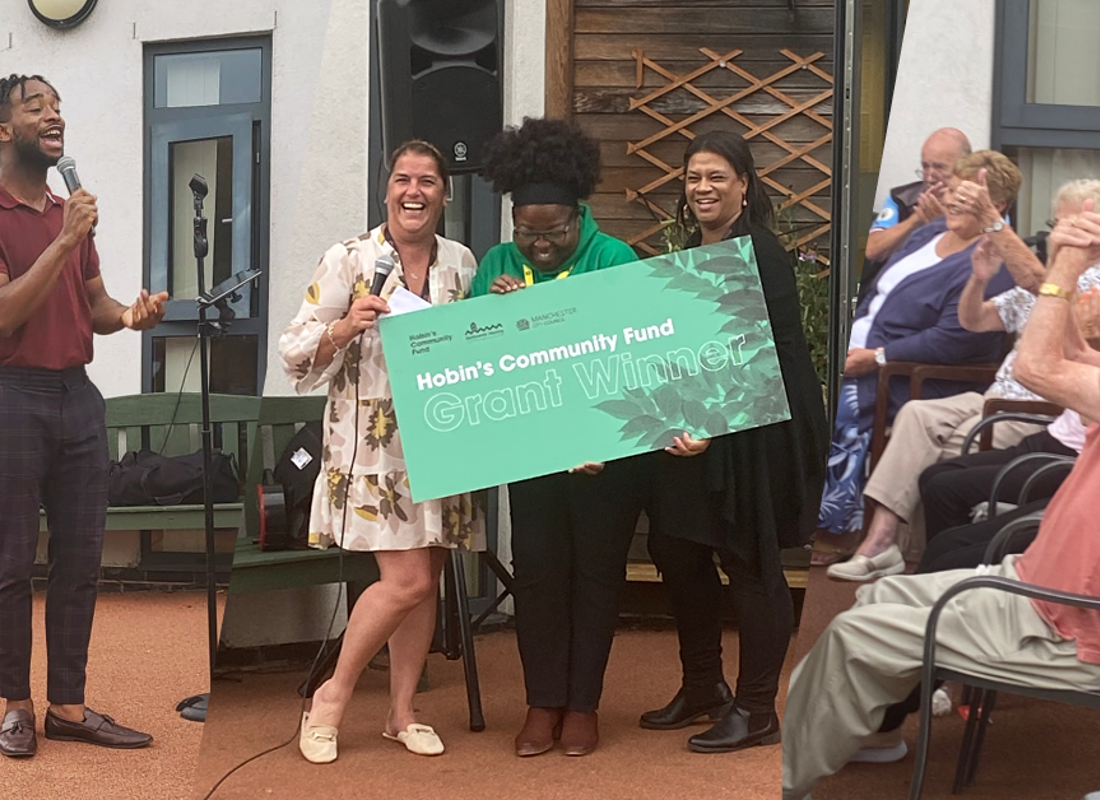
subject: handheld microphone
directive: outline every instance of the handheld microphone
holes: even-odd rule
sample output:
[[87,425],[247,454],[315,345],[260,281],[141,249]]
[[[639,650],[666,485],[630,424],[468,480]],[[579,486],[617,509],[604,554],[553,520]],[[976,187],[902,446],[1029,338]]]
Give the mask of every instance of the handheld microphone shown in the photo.
[[[57,161],[56,167],[64,181],[70,196],[81,188],[81,183],[76,170],[75,160],[70,156],[64,156]],[[95,236],[95,223],[89,233]]]
[[61,175],[65,183],[69,193],[71,195],[81,188],[81,183],[76,170],[75,161],[71,156],[64,156],[56,163],[56,168]]
[[374,274],[370,294],[374,296],[379,296],[385,283],[387,278],[394,268],[395,264],[391,256],[387,254],[383,254],[375,261]]

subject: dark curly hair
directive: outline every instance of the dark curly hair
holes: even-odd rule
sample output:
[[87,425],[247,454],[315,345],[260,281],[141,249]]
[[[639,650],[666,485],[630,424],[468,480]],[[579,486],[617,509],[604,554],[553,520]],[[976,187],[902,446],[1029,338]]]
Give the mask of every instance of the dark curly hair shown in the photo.
[[55,88],[46,79],[39,75],[24,75],[13,74],[0,79],[0,121],[9,121],[11,112],[12,98],[18,88],[20,100],[26,99],[26,82],[33,81],[41,82],[47,86],[60,98]]
[[485,150],[483,175],[500,193],[510,193],[527,184],[555,184],[566,187],[579,201],[589,197],[597,186],[600,176],[600,144],[574,123],[565,120],[544,118],[525,118],[521,127],[506,129],[491,140]]

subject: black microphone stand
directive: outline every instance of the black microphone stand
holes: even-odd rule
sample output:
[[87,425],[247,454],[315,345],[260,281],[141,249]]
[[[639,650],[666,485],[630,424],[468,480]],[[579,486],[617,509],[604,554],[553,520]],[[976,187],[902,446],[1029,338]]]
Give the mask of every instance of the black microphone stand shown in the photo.
[[[254,280],[261,273],[257,270],[240,273],[232,280],[222,283],[208,295],[205,288],[204,260],[208,253],[207,220],[204,215],[203,207],[208,188],[206,180],[196,173],[189,183],[194,203],[194,251],[197,267],[197,303],[199,315],[198,329],[200,356],[200,388],[202,413],[203,487],[209,662],[212,681],[218,645],[215,552],[215,535],[212,482],[212,467],[213,447],[210,414],[210,397],[208,355],[208,344],[213,337],[224,333],[235,314],[227,303],[240,299],[237,290]],[[176,707],[183,717],[195,721],[205,721],[209,698],[209,692],[185,698]],[[219,322],[207,322],[207,309],[213,306],[219,309]]]

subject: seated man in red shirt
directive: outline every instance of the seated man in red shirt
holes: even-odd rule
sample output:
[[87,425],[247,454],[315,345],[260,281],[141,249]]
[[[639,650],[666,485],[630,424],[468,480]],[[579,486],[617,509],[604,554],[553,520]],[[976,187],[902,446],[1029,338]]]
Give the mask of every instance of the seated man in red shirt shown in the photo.
[[[786,707],[783,749],[783,800],[805,800],[816,783],[844,766],[882,725],[888,708],[904,700],[919,683],[925,629],[931,608],[949,586],[974,574],[973,569],[887,578],[859,590],[855,607],[835,618],[793,674]],[[1054,690],[1100,691],[1100,612],[1038,602],[1002,592],[980,589],[961,594],[946,606],[938,624],[938,664],[966,672]],[[1092,420],[1100,419],[1100,354],[1084,345],[1069,310],[1080,274],[1100,258],[1100,218],[1089,199],[1082,214],[1060,222],[1050,237],[1051,266],[1021,340],[1015,375],[1025,387]],[[1037,538],[1022,556],[1010,556],[989,573],[1071,593],[1100,596],[1100,525],[1095,512],[1095,488],[1100,478],[1100,423],[1088,428],[1086,444],[1072,471],[1048,506]]]
[[123,306],[107,295],[91,233],[97,218],[95,197],[80,188],[65,202],[47,187],[47,171],[62,157],[65,127],[55,90],[44,78],[14,75],[0,79],[0,695],[6,702],[0,727],[0,755],[29,757],[36,753],[35,722],[30,683],[32,628],[32,574],[38,540],[40,505],[45,507],[50,532],[48,585],[46,594],[47,710],[44,727],[47,738],[122,748],[145,747],[152,737],[120,725],[84,706],[85,671],[96,598],[107,506],[108,454],[104,400],[84,369],[92,359],[93,334],[153,327],[163,315],[167,295],[142,292],[132,306]]

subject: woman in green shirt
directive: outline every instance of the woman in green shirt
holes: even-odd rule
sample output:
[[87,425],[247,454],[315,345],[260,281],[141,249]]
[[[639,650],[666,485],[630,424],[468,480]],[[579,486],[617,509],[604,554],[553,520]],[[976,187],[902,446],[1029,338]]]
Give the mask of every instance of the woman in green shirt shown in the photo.
[[[516,755],[529,756],[549,751],[559,736],[566,754],[578,756],[592,752],[598,743],[597,710],[616,621],[627,556],[637,517],[622,512],[632,505],[617,502],[622,491],[636,489],[636,458],[606,464],[587,463],[572,470],[514,483],[509,486],[511,516],[517,638],[524,671],[528,708],[526,722],[515,740]],[[472,282],[471,295],[503,294],[546,282],[638,260],[633,250],[625,243],[600,231],[588,206],[580,201],[593,193],[600,176],[599,144],[573,125],[561,120],[526,119],[521,128],[506,130],[490,145],[485,174],[498,191],[512,194],[514,230],[513,241],[497,245],[485,255]]]

